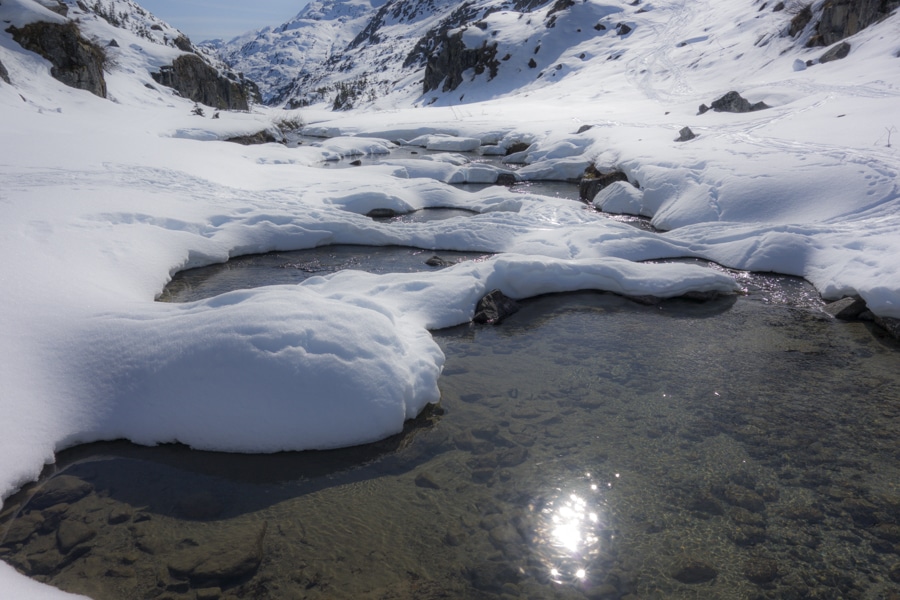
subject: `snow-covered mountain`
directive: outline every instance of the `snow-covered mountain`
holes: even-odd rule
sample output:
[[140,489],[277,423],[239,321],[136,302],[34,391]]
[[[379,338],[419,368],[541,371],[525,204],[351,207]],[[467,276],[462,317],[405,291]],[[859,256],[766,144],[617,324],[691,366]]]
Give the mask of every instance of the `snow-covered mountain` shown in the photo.
[[[266,103],[296,107],[325,102],[336,109],[367,106],[394,107],[399,105],[458,104],[547,88],[564,79],[577,79],[585,86],[597,86],[605,78],[623,73],[651,95],[677,95],[689,92],[684,76],[687,71],[736,85],[786,54],[804,64],[817,62],[825,48],[887,16],[897,2],[857,2],[831,0],[805,4],[760,0],[723,4],[718,10],[729,18],[716,21],[734,25],[724,32],[705,21],[701,8],[689,2],[656,5],[642,0],[473,0],[462,3],[439,0],[322,0],[311,3],[290,22],[208,47],[218,52],[226,63],[260,84]],[[761,55],[765,60],[741,60],[749,55]]]

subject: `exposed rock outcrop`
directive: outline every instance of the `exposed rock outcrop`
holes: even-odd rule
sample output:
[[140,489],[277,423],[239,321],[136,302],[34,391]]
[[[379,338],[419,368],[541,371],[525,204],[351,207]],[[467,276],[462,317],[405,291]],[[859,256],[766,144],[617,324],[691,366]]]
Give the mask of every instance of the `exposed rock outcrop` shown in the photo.
[[900,6],[900,1],[896,0],[826,0],[822,7],[822,11],[814,33],[808,42],[808,46],[827,46],[853,35],[872,24],[877,22],[888,16],[892,10]]
[[831,48],[820,57],[819,62],[824,63],[830,62],[836,60],[842,59],[849,55],[852,46],[846,41],[838,44]]
[[14,40],[24,48],[40,55],[51,63],[51,76],[68,86],[88,91],[98,96],[106,98],[107,89],[103,71],[106,61],[106,54],[102,48],[82,36],[76,24],[70,21],[64,24],[41,22],[30,23],[21,28],[10,27],[7,31],[11,33]]
[[439,51],[428,58],[425,69],[423,89],[424,94],[441,86],[442,92],[453,91],[463,82],[462,73],[468,69],[474,69],[475,74],[482,74],[485,70],[489,70],[489,79],[493,79],[497,74],[500,64],[497,58],[497,43],[490,44],[484,43],[478,48],[472,49],[465,46],[462,37],[462,30],[451,35],[443,34]]
[[618,181],[628,182],[628,177],[624,172],[618,171],[607,173],[602,173],[592,166],[588,166],[580,182],[579,193],[581,199],[589,202],[593,200],[597,193],[611,184]]
[[517,312],[520,308],[517,302],[513,299],[503,294],[501,290],[495,289],[490,292],[481,299],[478,303],[472,320],[477,323],[497,325],[507,317]]
[[225,77],[195,54],[184,54],[176,59],[171,66],[162,67],[158,73],[153,73],[152,76],[156,82],[174,89],[183,96],[201,104],[219,109],[240,110],[248,110],[251,101],[255,101],[259,94],[254,83],[245,79]]
[[11,82],[7,71],[1,61],[0,64],[0,78],[8,84],[12,83]]

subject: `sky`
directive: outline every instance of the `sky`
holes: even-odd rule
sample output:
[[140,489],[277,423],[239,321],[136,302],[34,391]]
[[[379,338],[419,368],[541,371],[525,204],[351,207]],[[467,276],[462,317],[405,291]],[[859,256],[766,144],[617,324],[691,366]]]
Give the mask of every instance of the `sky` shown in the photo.
[[137,0],[141,6],[186,34],[192,41],[197,42],[215,38],[230,39],[250,30],[279,25],[292,18],[307,4],[309,0],[265,0],[261,2],[248,2],[244,0]]

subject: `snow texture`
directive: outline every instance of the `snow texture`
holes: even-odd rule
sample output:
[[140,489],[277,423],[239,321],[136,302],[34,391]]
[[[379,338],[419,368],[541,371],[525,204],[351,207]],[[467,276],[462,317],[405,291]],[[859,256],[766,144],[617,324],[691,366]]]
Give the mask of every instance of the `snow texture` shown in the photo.
[[[366,110],[332,113],[323,105],[292,112],[263,107],[213,118],[191,115],[192,103],[155,84],[149,74],[178,53],[172,47],[83,14],[80,28],[95,40],[117,39],[118,47],[109,47],[108,101],[51,79],[49,64],[0,31],[0,57],[13,85],[0,82],[0,211],[3,290],[0,309],[0,409],[0,499],[36,477],[58,450],[77,443],[125,437],[143,444],[179,441],[197,448],[253,453],[365,443],[397,432],[428,403],[438,401],[443,356],[428,331],[469,321],[479,298],[495,287],[514,298],[583,288],[666,297],[693,291],[734,292],[738,284],[722,270],[686,264],[640,262],[679,257],[705,258],[732,268],[805,276],[828,299],[859,293],[877,315],[900,317],[900,168],[897,126],[900,77],[896,15],[853,36],[848,58],[795,70],[821,53],[780,35],[783,14],[731,3],[659,1],[643,13],[628,5],[587,1],[560,12],[550,28],[539,18],[530,26],[513,11],[491,13],[485,21],[522,64],[490,81],[474,73],[453,94],[421,99],[401,85]],[[431,250],[468,250],[498,253],[494,258],[420,274],[375,275],[350,270],[288,286],[239,291],[176,306],[154,302],[173,273],[249,253],[308,248],[330,244],[409,245]],[[472,194],[446,182],[494,181],[501,169],[455,153],[418,163],[387,157],[385,164],[345,169],[321,168],[339,157],[390,153],[403,140],[445,150],[501,154],[519,142],[530,148],[508,158],[519,179],[575,179],[588,164],[628,176],[591,200],[602,210],[647,215],[662,233],[641,231],[574,202],[491,187]],[[307,133],[330,137],[318,144],[241,146],[219,140],[271,129],[290,119],[304,120]],[[376,207],[406,212],[429,207],[465,208],[474,216],[421,223],[383,223],[363,216]],[[0,563],[0,598],[65,598],[71,596],[32,582]],[[697,107],[737,87],[750,102],[764,101],[771,109],[745,114],[697,113]],[[0,20],[17,24],[59,17],[32,0],[2,0]],[[699,135],[686,143],[672,141],[685,125]],[[523,63],[529,53],[540,61],[541,78]],[[634,26],[627,36],[613,32],[619,20]],[[614,29],[592,29],[599,19]]]

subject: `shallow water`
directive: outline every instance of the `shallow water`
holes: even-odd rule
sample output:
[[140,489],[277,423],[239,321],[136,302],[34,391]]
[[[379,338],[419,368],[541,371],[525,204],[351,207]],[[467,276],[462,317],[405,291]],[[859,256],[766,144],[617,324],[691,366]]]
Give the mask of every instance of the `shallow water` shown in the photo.
[[245,456],[195,452],[176,446],[142,448],[124,443],[86,445],[61,453],[55,471],[7,502],[0,524],[0,557],[37,579],[97,598],[744,598],[887,598],[900,584],[900,359],[898,345],[869,324],[836,322],[823,314],[815,291],[799,279],[742,274],[747,295],[704,303],[675,300],[648,307],[609,294],[587,293],[548,296],[524,302],[522,310],[497,326],[462,326],[433,333],[447,356],[440,407],[409,424],[406,433],[376,445],[338,451]]

